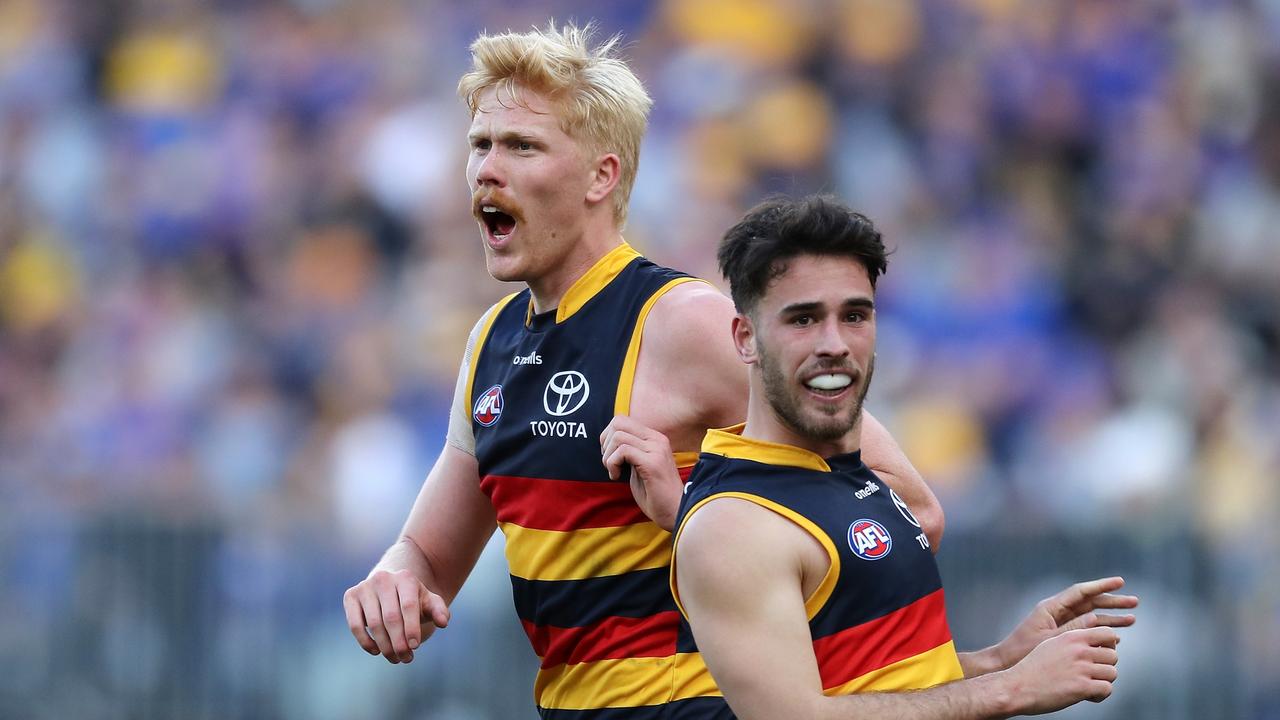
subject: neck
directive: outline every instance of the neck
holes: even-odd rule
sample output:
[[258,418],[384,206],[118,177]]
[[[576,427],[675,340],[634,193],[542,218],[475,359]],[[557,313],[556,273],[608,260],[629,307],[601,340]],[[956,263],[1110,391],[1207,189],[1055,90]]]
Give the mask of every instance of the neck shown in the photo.
[[570,251],[554,268],[544,275],[527,281],[532,297],[534,312],[539,314],[558,308],[566,292],[603,257],[624,242],[622,236],[615,226],[610,231],[591,233],[585,233],[581,239],[572,243]]

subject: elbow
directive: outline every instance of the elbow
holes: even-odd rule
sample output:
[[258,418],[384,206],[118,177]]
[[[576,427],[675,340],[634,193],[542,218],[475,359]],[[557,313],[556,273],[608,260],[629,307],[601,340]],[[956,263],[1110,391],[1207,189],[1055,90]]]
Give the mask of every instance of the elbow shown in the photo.
[[913,513],[920,524],[933,552],[937,553],[940,547],[945,528],[945,516],[942,508],[937,499],[931,496],[928,502],[918,509],[913,509]]

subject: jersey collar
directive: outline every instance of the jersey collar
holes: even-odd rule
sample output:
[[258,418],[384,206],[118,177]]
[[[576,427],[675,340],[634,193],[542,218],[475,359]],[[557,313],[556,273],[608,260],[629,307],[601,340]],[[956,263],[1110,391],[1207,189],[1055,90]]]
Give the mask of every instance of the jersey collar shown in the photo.
[[826,472],[830,472],[831,468],[822,457],[808,450],[784,444],[741,436],[745,423],[722,429],[711,429],[707,431],[701,447],[702,452],[719,455],[730,458],[744,459],[767,464],[795,467]]
[[[574,282],[565,293],[557,307],[555,320],[557,324],[562,323],[578,311],[626,268],[640,254],[625,241],[599,259],[590,269]],[[533,303],[531,297],[526,314],[526,326],[528,326],[533,314]]]

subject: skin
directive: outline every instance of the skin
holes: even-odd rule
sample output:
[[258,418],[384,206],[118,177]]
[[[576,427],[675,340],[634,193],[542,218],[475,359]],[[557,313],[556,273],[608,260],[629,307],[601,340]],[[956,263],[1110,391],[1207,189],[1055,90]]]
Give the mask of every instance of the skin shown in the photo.
[[[730,497],[711,500],[685,523],[676,553],[675,571],[680,597],[705,660],[735,714],[744,720],[784,717],[802,719],[893,717],[903,720],[998,718],[1055,711],[1081,700],[1100,701],[1109,696],[1116,673],[1118,635],[1114,628],[1133,624],[1133,615],[1099,615],[1096,609],[1136,607],[1137,597],[1111,594],[1124,584],[1118,577],[1077,584],[1043,601],[1000,645],[960,656],[966,679],[919,691],[870,693],[833,697],[824,696],[804,605],[828,571],[830,559],[814,538],[789,520],[755,504]],[[850,259],[801,257],[790,263],[787,272],[772,283],[753,315],[736,318],[733,337],[740,359],[752,367],[750,407],[743,436],[798,446],[824,456],[857,450],[860,446],[855,406],[869,376],[875,345],[874,295],[864,267]],[[836,365],[856,379],[841,393],[814,393],[804,383],[815,371]]]
[[[617,154],[596,152],[563,130],[555,105],[539,94],[516,87],[515,96],[490,90],[483,94],[467,137],[471,147],[466,176],[489,272],[498,280],[526,282],[531,289],[536,313],[556,308],[567,289],[601,257],[623,242],[610,197],[621,175]],[[631,486],[647,515],[670,530],[682,488],[670,452],[697,451],[706,428],[733,425],[746,415],[747,379],[729,333],[735,314],[730,300],[704,283],[686,283],[671,290],[655,303],[643,330],[632,399],[633,415],[616,419],[610,426],[644,428],[633,440],[648,453],[665,458],[662,468],[640,465]],[[494,508],[480,489],[477,459],[447,443],[424,483],[395,544],[391,546],[366,578],[345,592],[343,602],[349,629],[360,647],[393,663],[412,661],[416,649],[437,629],[449,623],[450,605],[497,526]],[[942,513],[937,501],[885,429],[864,413],[862,426],[869,437],[866,459],[909,504],[936,546],[942,531]],[[491,204],[516,219],[514,230],[498,238],[485,221],[483,207]],[[620,472],[623,454],[611,469]]]

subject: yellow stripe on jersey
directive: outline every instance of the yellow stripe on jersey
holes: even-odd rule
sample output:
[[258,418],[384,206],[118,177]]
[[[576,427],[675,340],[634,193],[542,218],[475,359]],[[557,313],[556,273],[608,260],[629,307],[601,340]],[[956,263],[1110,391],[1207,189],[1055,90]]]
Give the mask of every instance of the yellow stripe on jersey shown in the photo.
[[[557,309],[556,324],[562,323],[579,310],[601,290],[622,272],[640,254],[628,244],[624,242],[600,259],[583,275],[571,285],[562,297]],[[532,312],[532,298],[529,310]]]
[[[695,697],[720,697],[719,692],[706,671],[696,672],[699,666],[705,668],[697,654],[678,654],[670,657],[612,659],[576,664],[559,665],[539,672],[535,685],[535,696],[538,707],[549,709],[577,710],[616,707],[633,707],[657,705]],[[688,672],[676,672],[684,665],[691,667]]]
[[768,509],[790,520],[807,532],[822,545],[829,558],[829,567],[818,587],[805,600],[805,608],[808,621],[812,620],[826,603],[835,588],[840,572],[840,561],[838,552],[831,538],[809,519],[790,508],[758,495],[739,492],[724,492],[714,494],[703,499],[688,510],[674,536],[670,575],[670,584],[674,600],[681,614],[688,618],[681,602],[677,586],[675,550],[684,527],[697,511],[708,503],[719,498],[734,498],[744,500]]
[[701,448],[703,452],[731,458],[748,460],[768,464],[795,467],[825,472],[829,472],[830,468],[825,459],[813,452],[793,446],[755,438],[743,437],[744,423],[725,428],[708,430],[704,438]]
[[690,468],[698,462],[699,453],[695,451],[682,451],[673,453],[673,459],[678,469]]
[[473,397],[474,387],[474,382],[481,351],[487,339],[493,324],[502,310],[518,293],[513,293],[503,298],[491,308],[483,323],[482,327],[471,353],[465,394],[468,414],[474,412],[474,405],[477,400]]
[[646,320],[654,304],[671,289],[679,285],[690,282],[707,282],[698,278],[686,277],[672,280],[661,287],[649,298],[639,311],[625,357],[619,379],[615,401],[615,415],[625,415],[630,413],[630,405],[639,352]]
[[824,690],[824,694],[829,696],[846,695],[864,692],[890,692],[923,689],[963,678],[963,672],[952,640],[930,650],[864,674],[840,685]]
[[616,575],[627,572],[665,567],[669,563],[671,554],[670,535],[651,521],[616,527],[587,528],[570,531],[555,531],[531,529],[511,523],[499,523],[506,538],[506,555],[511,575],[529,580],[573,580]]
[[677,700],[700,697],[721,697],[722,693],[716,684],[700,652],[676,654],[676,661],[673,700]]

